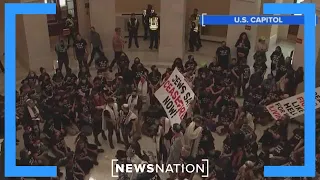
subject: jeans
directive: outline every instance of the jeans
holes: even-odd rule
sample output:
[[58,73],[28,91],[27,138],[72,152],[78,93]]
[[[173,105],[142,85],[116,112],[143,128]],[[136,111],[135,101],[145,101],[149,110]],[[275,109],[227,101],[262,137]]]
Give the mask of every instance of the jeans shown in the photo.
[[139,46],[137,38],[137,31],[129,31],[129,42],[128,47],[130,48],[132,43],[132,39],[134,39],[136,47],[138,48]]
[[75,58],[77,58],[79,66],[79,69],[84,66],[87,66],[87,59],[86,61],[85,56],[78,56]]
[[152,49],[154,47],[156,49],[158,49],[159,31],[157,30],[150,30],[150,44],[149,48]]
[[116,52],[115,50],[114,54],[114,58],[110,65],[110,69],[112,69],[114,65],[114,64],[118,62],[121,56],[122,52],[123,51],[121,51]]
[[102,53],[102,52],[100,48],[101,47],[93,47],[91,54],[91,56],[90,60],[88,64],[90,66],[91,65],[96,54],[97,52],[100,57]]

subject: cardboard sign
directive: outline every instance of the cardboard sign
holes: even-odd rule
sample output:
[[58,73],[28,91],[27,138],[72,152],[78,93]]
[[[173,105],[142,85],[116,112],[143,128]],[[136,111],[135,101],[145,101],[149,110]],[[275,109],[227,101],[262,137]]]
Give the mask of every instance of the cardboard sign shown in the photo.
[[190,104],[194,99],[195,95],[182,74],[179,72],[177,68],[176,68],[171,75],[162,85],[155,93],[155,96],[159,101],[163,107],[167,115],[167,116],[170,120],[172,125],[176,123],[180,123],[183,118],[185,115]]
[[[294,118],[296,117],[304,114],[304,93],[302,93],[297,95],[296,95],[269,105],[266,107],[269,112],[273,118],[277,120],[284,116],[284,115],[288,115],[290,118]],[[316,106],[315,104],[316,109],[320,107],[320,87],[316,88],[316,97],[315,95],[316,101]]]

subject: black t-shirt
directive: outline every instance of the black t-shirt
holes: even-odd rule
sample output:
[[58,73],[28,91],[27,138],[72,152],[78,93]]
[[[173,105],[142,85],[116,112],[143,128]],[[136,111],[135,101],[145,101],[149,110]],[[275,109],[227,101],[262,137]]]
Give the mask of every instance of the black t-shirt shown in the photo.
[[[240,76],[241,74],[241,66],[240,66],[236,64],[237,65],[231,64],[229,67],[230,71],[234,71],[236,75]],[[232,76],[235,78],[236,78],[233,73],[232,72]]]
[[192,60],[188,60],[185,64],[185,69],[194,69],[198,66],[197,65],[196,61]]
[[123,82],[128,85],[132,85],[134,82],[134,73],[130,70],[128,69],[126,70],[122,72],[121,71],[121,75],[123,78]]
[[217,63],[218,64],[210,63],[208,69],[209,67],[209,69],[212,73],[214,76],[218,73],[222,73],[222,67]]
[[160,72],[156,72],[156,73],[151,72],[150,74],[149,72],[148,78],[149,82],[153,85],[156,85],[161,79],[161,73]]
[[76,56],[84,56],[86,51],[87,42],[83,39],[79,40],[75,40],[74,45]]
[[40,75],[38,79],[40,83],[41,82],[44,81],[45,77],[49,77],[47,78],[50,79],[50,75],[48,73],[44,73]]
[[134,77],[136,78],[134,78],[137,83],[140,81],[141,77],[145,75],[146,73],[146,71],[144,70],[140,70],[142,71],[136,71]]
[[290,154],[284,143],[279,143],[274,149],[273,155],[283,157],[288,157]]
[[293,136],[290,138],[289,142],[290,146],[294,147],[293,148],[298,145],[298,144],[300,141],[301,140],[304,138],[304,129],[297,128],[297,130],[296,128],[293,132]]
[[53,91],[53,87],[50,81],[48,79],[47,81],[43,81],[43,84],[42,82],[41,87],[42,91],[46,93],[46,95],[50,95]]
[[240,66],[241,72],[242,76],[243,74],[243,79],[246,80],[248,80],[249,79],[251,74],[250,69],[251,68],[247,65],[242,65]]
[[31,132],[29,132],[25,131],[23,135],[24,144],[27,149],[29,150],[31,149],[33,145],[32,144],[36,137],[35,133]]
[[227,109],[224,109],[219,115],[219,119],[220,123],[222,123],[224,125],[229,125],[231,121],[232,123],[234,116],[230,114],[229,113]]
[[227,103],[226,109],[227,108],[230,115],[232,115],[233,118],[235,115],[236,110],[240,107],[239,106],[237,102],[233,100],[229,100]]
[[271,54],[270,59],[271,57],[271,63],[276,67],[281,64],[284,64],[284,57],[282,53],[281,52],[277,52],[275,51]]
[[64,76],[64,81],[67,83],[71,83],[69,84],[73,83],[72,84],[76,82],[77,78],[77,76],[73,73],[69,73],[71,74],[66,74],[65,78]]
[[255,72],[257,73],[252,74],[249,82],[249,85],[255,88],[256,87],[257,87],[262,84],[263,80],[263,78],[259,72]]
[[276,81],[280,80],[282,76],[283,77],[287,72],[287,67],[284,65],[279,65],[276,75]]
[[53,75],[52,80],[55,82],[62,82],[60,81],[64,80],[64,78],[62,74],[60,73],[57,74],[57,73]]
[[83,114],[87,116],[91,114],[90,107],[87,103],[81,104],[83,103],[79,104],[78,108],[77,106],[77,111],[81,114]]
[[210,130],[206,129],[205,128],[202,132],[202,135],[201,140],[199,146],[201,148],[206,152],[204,153],[207,153],[215,149],[214,144],[214,139],[212,135]]
[[230,48],[228,47],[218,47],[216,51],[216,55],[218,56],[219,62],[221,64],[228,64],[230,53]]
[[92,85],[88,82],[85,83],[79,82],[78,87],[79,90],[81,90],[81,92],[85,93],[89,93],[91,88],[92,88]]
[[39,76],[34,75],[36,76],[30,76],[26,77],[25,81],[26,79],[30,85],[31,84],[35,85],[39,78],[37,77]]
[[226,137],[224,141],[223,142],[223,150],[225,154],[231,154],[232,152],[232,147],[230,139],[230,137]]
[[58,136],[54,136],[53,138],[52,136],[51,143],[52,145],[57,147],[58,149],[59,150],[64,152],[65,151],[65,147],[64,138],[60,136],[56,137]]
[[80,71],[78,74],[78,78],[80,79],[84,78],[88,79],[92,76],[91,75],[89,71],[84,72]]
[[52,121],[46,121],[45,125],[44,123],[43,131],[47,136],[52,137],[52,136],[55,132],[54,122]]
[[198,98],[199,98],[199,103],[202,105],[208,105],[210,102],[211,104],[212,96],[211,92],[201,91]]
[[270,165],[270,160],[269,155],[270,157],[270,151],[261,151],[258,156],[258,164],[261,165],[266,166]]
[[96,64],[98,68],[98,69],[102,70],[106,70],[108,66],[108,59],[106,57],[102,56],[103,57],[99,57],[96,61]]

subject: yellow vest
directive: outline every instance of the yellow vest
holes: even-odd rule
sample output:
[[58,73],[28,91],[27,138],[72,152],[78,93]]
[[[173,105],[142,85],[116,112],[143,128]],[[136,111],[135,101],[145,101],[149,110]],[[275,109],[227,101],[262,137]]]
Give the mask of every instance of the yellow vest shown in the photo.
[[150,19],[149,17],[150,28],[149,26],[150,30],[157,30],[159,26],[158,19],[158,17],[151,17]]

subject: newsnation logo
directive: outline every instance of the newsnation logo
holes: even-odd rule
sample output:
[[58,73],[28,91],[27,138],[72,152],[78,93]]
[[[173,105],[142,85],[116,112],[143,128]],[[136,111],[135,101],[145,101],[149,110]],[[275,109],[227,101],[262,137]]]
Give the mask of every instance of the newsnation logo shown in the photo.
[[138,173],[136,174],[148,173],[191,173],[201,174],[202,176],[201,177],[205,178],[209,177],[209,160],[207,159],[202,159],[202,163],[200,164],[150,164],[146,163],[136,164],[119,164],[117,159],[112,159],[112,170],[111,168],[112,173],[112,177],[116,177],[117,178],[119,173]]

